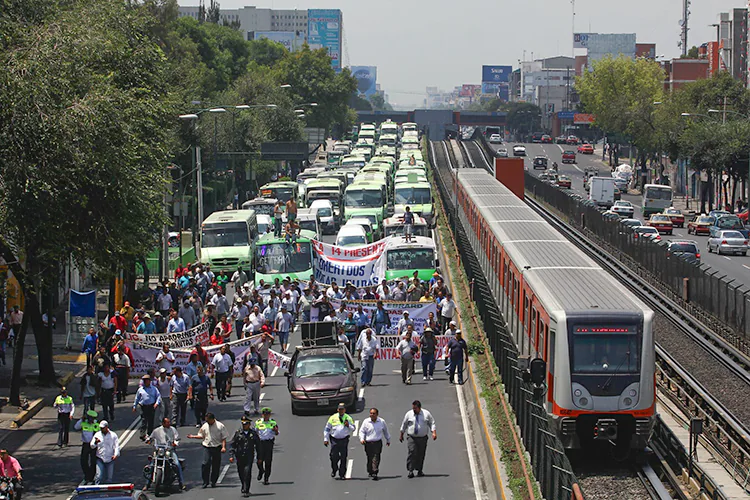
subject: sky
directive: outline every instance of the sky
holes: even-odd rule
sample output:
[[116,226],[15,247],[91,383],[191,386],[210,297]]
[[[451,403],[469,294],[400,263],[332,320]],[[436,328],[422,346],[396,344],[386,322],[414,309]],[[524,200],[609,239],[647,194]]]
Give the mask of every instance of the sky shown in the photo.
[[[257,4],[250,0],[219,0],[222,9],[240,8],[246,5],[280,9],[338,8],[342,10],[345,36],[344,64],[378,67],[377,80],[395,106],[412,109],[422,105],[425,87],[436,86],[444,90],[466,83],[481,83],[481,65],[518,65],[518,60],[565,55],[572,55],[572,3],[564,0],[373,0],[269,0]],[[679,56],[680,20],[682,16],[682,0],[631,0],[624,2],[605,0],[576,0],[575,31],[599,33],[636,33],[638,43],[657,43],[656,54],[670,58]],[[691,0],[688,41],[689,47],[716,39],[716,29],[709,24],[718,23],[719,13],[746,6],[741,0]],[[179,0],[180,5],[197,5],[199,0]]]

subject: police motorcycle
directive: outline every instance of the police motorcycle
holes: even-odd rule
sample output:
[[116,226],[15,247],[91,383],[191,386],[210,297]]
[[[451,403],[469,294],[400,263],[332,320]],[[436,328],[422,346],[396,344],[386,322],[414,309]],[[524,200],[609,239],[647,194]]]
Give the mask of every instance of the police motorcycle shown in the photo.
[[[179,472],[176,464],[173,459],[173,446],[156,445],[152,455],[148,457],[148,464],[144,466],[143,472],[144,476],[147,481],[147,488],[153,485],[154,494],[158,495],[160,491],[170,491],[179,479]],[[181,457],[179,460],[180,466],[184,473],[185,467],[185,461]]]

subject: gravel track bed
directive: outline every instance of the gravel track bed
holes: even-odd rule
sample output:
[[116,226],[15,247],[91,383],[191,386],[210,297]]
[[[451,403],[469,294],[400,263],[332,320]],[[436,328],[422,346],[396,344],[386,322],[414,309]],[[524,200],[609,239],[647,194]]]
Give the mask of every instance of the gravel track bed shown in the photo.
[[590,468],[586,467],[575,467],[575,472],[581,489],[586,499],[607,500],[643,500],[650,497],[640,480],[631,469],[622,466],[618,467],[613,466],[610,470],[599,465],[591,464]]
[[664,349],[690,374],[744,426],[750,429],[750,405],[747,405],[747,395],[750,391],[750,386],[721,364],[711,355],[663,316],[656,312],[653,328],[655,340]]

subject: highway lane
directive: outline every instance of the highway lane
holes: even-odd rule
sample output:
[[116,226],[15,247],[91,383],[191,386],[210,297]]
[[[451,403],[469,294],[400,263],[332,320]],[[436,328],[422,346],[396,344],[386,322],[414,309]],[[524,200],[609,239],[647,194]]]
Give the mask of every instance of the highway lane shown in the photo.
[[[554,144],[525,144],[527,151],[525,162],[530,172],[535,175],[539,175],[543,170],[533,170],[533,157],[540,155],[548,156],[550,162],[557,161],[559,172],[571,178],[571,190],[583,196],[588,195],[583,187],[584,172],[587,167],[595,167],[599,169],[600,175],[608,175],[609,167],[601,159],[601,149],[599,145],[593,155],[576,154],[576,164],[562,164],[562,152],[568,148],[575,150],[576,146],[570,146]],[[709,254],[706,247],[708,236],[687,234],[687,222],[684,228],[675,228],[673,235],[662,235],[662,240],[691,240],[696,242],[701,251],[701,259],[702,263],[713,268],[723,274],[729,276],[750,290],[750,256],[719,256],[714,253]],[[627,194],[623,194],[622,199],[631,202],[635,208],[635,218],[639,219],[645,223],[641,210],[642,200],[640,196]],[[518,143],[509,142],[501,145],[494,144],[490,146],[495,150],[502,146],[512,153],[512,146]]]

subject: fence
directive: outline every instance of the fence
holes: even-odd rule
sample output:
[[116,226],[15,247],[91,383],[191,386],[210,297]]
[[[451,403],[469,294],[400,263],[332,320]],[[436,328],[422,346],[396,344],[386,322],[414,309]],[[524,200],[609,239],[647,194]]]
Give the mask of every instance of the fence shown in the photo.
[[448,165],[447,153],[442,148],[442,143],[434,143],[435,149],[429,149],[430,160],[436,174],[436,180],[446,214],[448,226],[452,230],[467,277],[473,285],[473,295],[486,336],[505,387],[505,391],[516,414],[516,418],[526,450],[530,453],[535,477],[539,483],[542,494],[547,500],[568,499],[573,498],[573,487],[577,482],[570,463],[541,402],[542,398],[534,394],[532,385],[523,381],[518,366],[518,350],[505,326],[505,322],[470,243],[452,198],[453,175]]
[[[179,248],[170,247],[169,252],[169,271],[168,275],[171,277],[179,264],[184,264],[191,263],[196,261],[196,253],[194,247],[183,247],[182,259],[179,258]],[[155,250],[146,258],[146,262],[149,272],[151,278],[159,278],[159,251]],[[138,262],[136,265],[136,276],[143,279],[144,275],[142,266]]]

